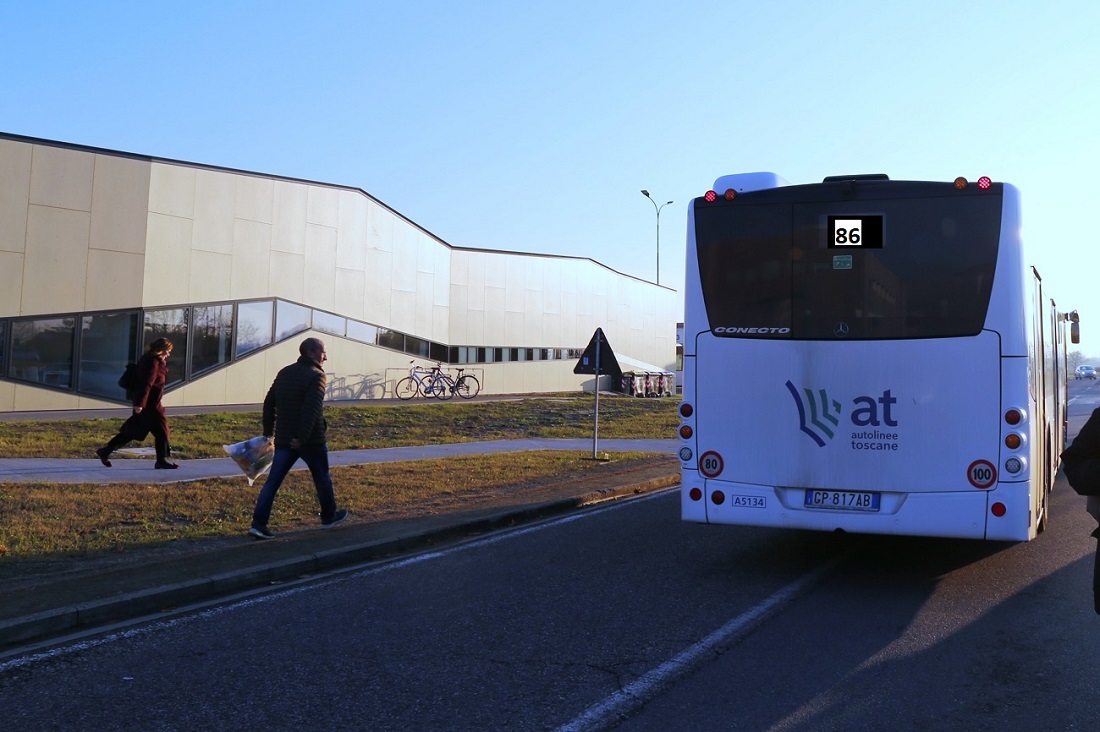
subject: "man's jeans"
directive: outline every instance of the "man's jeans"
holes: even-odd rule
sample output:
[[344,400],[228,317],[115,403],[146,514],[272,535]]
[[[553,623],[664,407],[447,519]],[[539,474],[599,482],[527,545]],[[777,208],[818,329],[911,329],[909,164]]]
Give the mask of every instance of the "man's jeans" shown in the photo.
[[254,512],[252,522],[252,527],[265,527],[268,523],[278,489],[296,461],[301,458],[309,468],[315,485],[317,497],[321,510],[321,517],[323,524],[333,520],[336,510],[333,486],[330,474],[327,445],[323,444],[307,444],[296,450],[289,447],[276,447],[269,474],[260,492]]

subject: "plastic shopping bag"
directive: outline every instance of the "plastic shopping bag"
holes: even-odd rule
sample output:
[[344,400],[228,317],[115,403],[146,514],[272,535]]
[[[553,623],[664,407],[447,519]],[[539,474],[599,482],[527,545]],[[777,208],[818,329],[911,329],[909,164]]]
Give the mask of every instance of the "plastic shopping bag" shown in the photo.
[[231,445],[223,445],[223,448],[245,473],[250,486],[254,484],[255,480],[269,469],[274,455],[274,444],[270,438],[263,436],[259,436]]

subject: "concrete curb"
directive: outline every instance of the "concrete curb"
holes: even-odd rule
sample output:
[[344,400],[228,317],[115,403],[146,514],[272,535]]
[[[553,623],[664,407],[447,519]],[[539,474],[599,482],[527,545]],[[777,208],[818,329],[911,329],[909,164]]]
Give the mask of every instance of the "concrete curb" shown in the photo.
[[660,490],[677,484],[681,477],[677,474],[517,509],[505,509],[438,528],[307,554],[294,558],[120,595],[107,599],[60,608],[0,622],[0,650],[83,629],[93,628],[135,617],[173,610],[178,607],[216,599],[277,582],[370,561],[470,534],[489,532],[563,513],[606,501]]

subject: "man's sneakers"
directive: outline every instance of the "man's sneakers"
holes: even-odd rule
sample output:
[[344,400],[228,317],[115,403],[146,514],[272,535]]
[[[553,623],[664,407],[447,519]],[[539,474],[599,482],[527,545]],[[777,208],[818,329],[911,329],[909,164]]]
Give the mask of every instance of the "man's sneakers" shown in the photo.
[[154,469],[178,469],[178,464],[170,462],[166,460],[157,460],[154,465]]
[[335,513],[332,519],[326,522],[322,520],[322,528],[330,528],[339,524],[346,520],[348,518],[349,514],[348,510],[344,509],[338,509]]
[[[266,525],[261,527],[253,526],[249,529],[248,533],[255,538],[265,540],[275,538],[275,535]],[[343,522],[348,518],[349,514],[348,510],[344,509],[338,509],[335,513],[332,519],[327,522],[322,521],[322,528],[330,528]]]
[[249,535],[262,540],[275,539],[275,534],[269,530],[267,526],[258,527],[254,526],[249,529]]

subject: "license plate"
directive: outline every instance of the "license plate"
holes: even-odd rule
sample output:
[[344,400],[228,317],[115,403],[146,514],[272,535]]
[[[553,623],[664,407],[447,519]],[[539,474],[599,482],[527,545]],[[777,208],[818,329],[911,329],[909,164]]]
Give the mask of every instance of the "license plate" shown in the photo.
[[804,506],[813,508],[876,512],[880,510],[880,493],[872,492],[838,491],[808,489],[805,493]]

